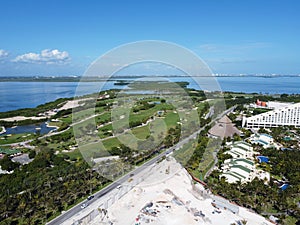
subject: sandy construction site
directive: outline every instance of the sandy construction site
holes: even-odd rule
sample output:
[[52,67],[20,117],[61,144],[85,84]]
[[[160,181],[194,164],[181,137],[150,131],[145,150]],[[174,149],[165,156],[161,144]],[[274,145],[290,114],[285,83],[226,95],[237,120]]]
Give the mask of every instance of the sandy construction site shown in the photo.
[[[233,224],[242,224],[242,222],[247,221],[246,225],[273,224],[263,217],[251,212],[244,208],[234,205],[226,205],[228,202],[224,199],[214,196],[208,192],[199,184],[194,184],[186,170],[171,157],[156,165],[153,169],[146,171],[142,176],[144,180],[137,185],[106,209],[98,208],[99,214],[91,220],[88,224],[92,224],[137,225],[151,224],[152,225],[179,225],[214,224],[218,225]],[[127,188],[123,186],[121,188]]]

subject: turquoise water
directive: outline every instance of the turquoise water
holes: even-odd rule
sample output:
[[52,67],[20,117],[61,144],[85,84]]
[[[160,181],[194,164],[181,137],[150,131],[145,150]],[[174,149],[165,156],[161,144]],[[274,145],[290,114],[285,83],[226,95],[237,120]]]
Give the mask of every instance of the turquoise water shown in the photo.
[[[18,109],[22,108],[35,107],[38,105],[55,100],[59,98],[72,97],[76,95],[83,95],[99,91],[103,83],[99,82],[89,82],[81,83],[81,87],[79,92],[75,92],[78,85],[78,82],[0,82],[0,112]],[[275,77],[271,78],[259,77],[217,77],[216,79],[222,91],[229,91],[251,93],[255,92],[260,93],[274,94],[283,93],[300,93],[300,77]],[[207,89],[212,81],[208,78],[202,78],[198,80],[199,85],[194,80],[189,77],[168,77],[169,80],[174,82],[181,81],[186,81],[190,83],[189,87],[196,89]],[[110,81],[105,83],[101,90],[107,90],[113,88],[123,88],[127,86],[114,85],[114,81]],[[135,78],[125,78],[125,80],[131,80]]]

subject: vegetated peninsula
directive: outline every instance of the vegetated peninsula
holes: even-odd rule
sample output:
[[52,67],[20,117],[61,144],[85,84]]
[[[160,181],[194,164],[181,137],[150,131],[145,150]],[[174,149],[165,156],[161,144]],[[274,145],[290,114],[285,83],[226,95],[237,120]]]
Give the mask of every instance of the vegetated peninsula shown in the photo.
[[[273,102],[300,103],[300,95],[266,95],[225,92],[206,92],[186,88],[186,84],[171,86],[166,83],[141,83],[131,86],[129,93],[122,93],[118,90],[112,90],[71,99],[60,99],[34,108],[0,113],[0,142],[1,158],[0,193],[1,203],[0,222],[4,224],[45,224],[73,206],[85,201],[97,201],[84,199],[108,187],[112,180],[126,176],[126,182],[134,181],[136,175],[134,171],[142,165],[158,158],[160,163],[175,158],[185,170],[188,176],[201,186],[205,192],[218,196],[212,204],[216,214],[229,214],[221,203],[220,196],[224,197],[232,203],[251,209],[269,219],[284,224],[292,224],[299,221],[299,185],[300,175],[298,167],[299,159],[299,141],[300,129],[296,126],[263,126],[256,129],[243,127],[243,118],[266,113],[276,109],[267,106]],[[27,126],[35,124],[39,127],[41,123],[47,123],[47,127],[53,127],[52,131],[44,133],[39,129],[29,132]],[[209,222],[208,213],[200,213],[201,208],[193,210],[197,219]],[[142,209],[137,222],[143,225],[143,214],[151,212],[151,205]],[[177,198],[175,194],[166,190],[165,195],[175,197],[175,210],[184,201]],[[168,166],[162,163],[163,172],[168,175]],[[257,99],[267,103],[258,105]],[[99,215],[105,211],[96,209]],[[166,203],[161,202],[157,207],[161,207]],[[226,108],[222,108],[224,99]],[[145,95],[141,90],[148,90]],[[136,141],[131,142],[133,135]],[[75,218],[79,221],[84,218]]]

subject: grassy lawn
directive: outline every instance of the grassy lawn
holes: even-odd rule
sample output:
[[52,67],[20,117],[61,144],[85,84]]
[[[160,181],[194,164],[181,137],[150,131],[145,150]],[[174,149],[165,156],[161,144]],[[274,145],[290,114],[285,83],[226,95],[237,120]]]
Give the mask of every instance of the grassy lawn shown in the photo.
[[184,112],[186,113],[183,116],[185,120],[186,118],[186,123],[189,124],[194,123],[199,124],[199,115],[197,110],[192,110],[188,112]]
[[63,153],[61,153],[70,157],[70,160],[75,160],[83,157],[82,156],[82,155],[80,151],[78,150],[80,149],[76,149],[76,150],[69,152]]
[[108,149],[108,150],[112,148],[112,147],[116,147],[120,146],[121,142],[116,138],[114,138],[116,137],[105,140],[102,142],[106,149]]
[[24,141],[34,138],[36,136],[33,134],[23,133],[21,134],[13,134],[10,136],[5,135],[1,136],[0,137],[0,145],[6,144],[10,144]]
[[93,157],[94,158],[105,157],[111,155],[106,151],[114,147],[116,147],[120,145],[120,143],[117,138],[112,138],[110,139],[102,141],[104,142],[99,142],[89,143],[80,147],[80,148],[74,150],[74,151],[67,152],[61,153],[69,156],[71,160],[73,159],[82,158],[84,155],[84,158],[89,158]]
[[63,122],[51,122],[53,121],[47,123],[49,124],[47,125],[51,126],[60,127],[61,126]]
[[166,104],[159,104],[147,110],[142,110],[137,113],[131,113],[129,119],[129,121],[140,121],[146,118],[148,118],[156,114],[158,112],[156,111],[172,110],[173,108],[173,106]]
[[112,124],[109,124],[105,125],[100,128],[99,127],[99,131],[105,132],[106,131],[113,130],[113,128]]
[[142,139],[142,140],[147,138],[150,135],[149,124],[147,125],[135,128],[132,129],[132,134],[135,135],[136,138],[141,139]]
[[90,109],[82,110],[80,111],[72,114],[73,118],[72,117],[73,121],[74,122],[78,122],[85,119],[85,118],[95,115],[95,109],[93,108],[88,108]]
[[150,131],[156,142],[157,141],[162,141],[161,138],[165,137],[168,129],[169,128],[165,123],[164,118],[156,118],[155,120],[150,123]]
[[65,116],[61,118],[58,119],[61,120],[63,122],[68,123],[66,124],[71,124],[72,122],[72,114],[70,114]]
[[96,106],[95,109],[95,113],[98,114],[105,112],[105,108],[103,106],[99,107]]
[[110,121],[111,119],[111,114],[110,112],[106,112],[100,115],[95,118],[97,125],[104,123],[107,121]]
[[[134,149],[137,149],[139,140],[140,141],[147,139],[151,134],[154,138],[153,145],[155,145],[162,140],[160,138],[164,137],[167,131],[171,127],[175,127],[179,119],[178,113],[173,113],[175,112],[168,110],[170,111],[166,112],[164,117],[156,117],[155,120],[144,126],[136,127],[131,129],[131,132],[124,133],[117,137],[110,138],[103,141],[104,146],[108,149],[119,146],[122,143]],[[158,109],[165,108],[160,104],[150,109],[141,111],[138,113],[132,115],[131,119],[135,119],[139,118],[139,119],[152,116],[156,113]],[[104,134],[106,131],[113,130],[112,124],[108,124],[108,125],[101,127],[98,134],[100,138],[104,138],[110,135]],[[125,123],[127,119],[122,119],[118,121],[118,127],[120,123]],[[84,123],[80,125],[81,127]]]
[[[116,130],[123,130],[124,128],[128,128],[128,125],[132,123],[137,122],[147,121],[151,117],[156,115],[157,111],[161,111],[173,109],[171,108],[173,107],[167,104],[158,104],[153,107],[146,110],[141,110],[136,113],[130,112],[129,117],[125,117],[128,113],[128,108],[126,107],[121,107],[115,112],[113,112],[113,121],[114,125],[116,128]],[[120,117],[123,115],[124,117]]]
[[164,120],[168,128],[174,127],[178,124],[176,123],[179,122],[179,117],[178,113],[174,113],[172,110],[172,112],[168,112],[165,116]]
[[[107,139],[109,140],[114,139],[112,140],[116,139],[119,143],[122,143],[127,146],[133,149],[137,149],[137,141],[138,141],[136,137],[131,134],[129,133],[131,132],[127,132],[119,136],[117,137],[119,138],[113,138]],[[105,146],[106,146],[106,142],[104,142],[107,141],[108,140],[103,141]],[[116,144],[114,142],[116,141],[112,141],[112,144]]]
[[96,126],[93,120],[94,120],[94,118],[90,118],[92,119],[89,119],[78,124],[76,124],[72,126],[74,131],[76,131],[76,135],[78,134],[82,134],[82,135],[90,133],[95,131],[96,130]]
[[60,151],[64,150],[69,150],[69,146],[72,146],[76,144],[74,143],[76,143],[74,138],[72,138],[67,141],[62,142],[56,141],[52,141],[48,143],[47,144],[46,146],[55,150],[56,151],[62,152]]
[[[0,149],[1,151],[0,152],[3,153],[4,153],[9,155],[21,152],[25,150],[24,148],[22,149],[17,148],[19,149],[12,149],[8,146],[1,146]],[[26,149],[27,151],[29,150],[27,149]]]
[[98,134],[98,135],[101,139],[111,136],[110,134],[114,133],[112,132],[113,133],[108,133],[109,131],[113,131],[113,129],[112,124],[109,124],[104,126],[100,128],[99,127]]
[[107,151],[103,144],[100,142],[96,142],[94,143],[88,144],[80,147],[80,151],[85,158],[92,158],[90,157],[96,158],[108,156],[110,155]]
[[[80,134],[85,134],[83,133],[94,132],[89,129],[91,128],[95,128],[96,131],[95,123],[95,119],[97,124],[98,124],[101,122],[109,121],[110,119],[110,113],[105,113],[101,115],[100,115],[95,118],[91,118],[75,125],[72,127]],[[110,124],[104,126],[99,129],[99,134],[101,138],[104,138],[108,136],[106,135],[102,135],[107,131],[112,130],[112,125]],[[91,125],[95,125],[93,126],[91,126]],[[89,128],[89,124],[90,126]]]

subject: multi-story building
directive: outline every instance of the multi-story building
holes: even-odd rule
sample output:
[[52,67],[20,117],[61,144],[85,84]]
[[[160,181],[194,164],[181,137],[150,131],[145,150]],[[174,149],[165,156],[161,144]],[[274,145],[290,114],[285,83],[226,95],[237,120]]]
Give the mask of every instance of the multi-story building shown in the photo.
[[300,127],[300,103],[296,103],[291,105],[271,111],[260,114],[246,118],[245,116],[243,119],[243,124],[242,122],[243,127],[254,128],[258,128],[262,127],[265,128],[283,126],[291,126]]

